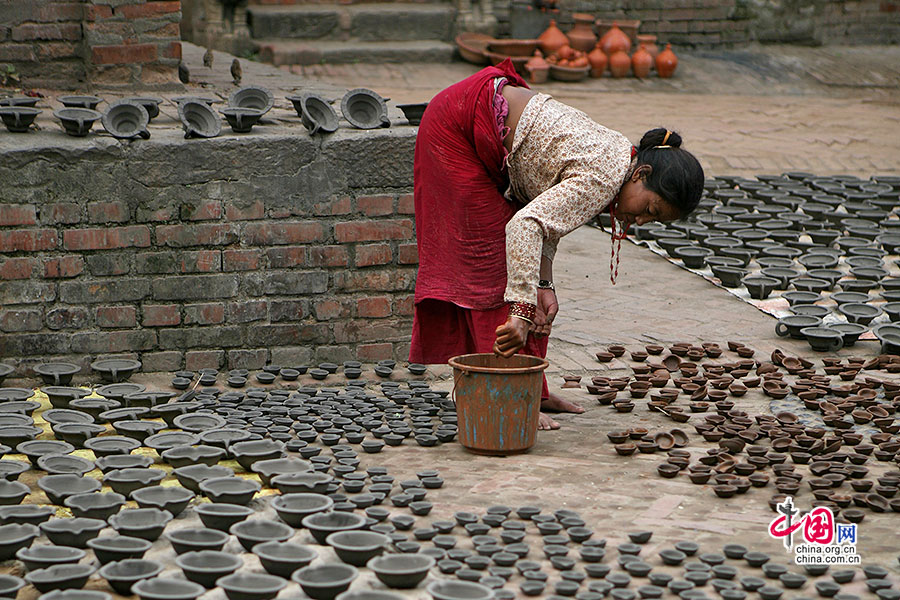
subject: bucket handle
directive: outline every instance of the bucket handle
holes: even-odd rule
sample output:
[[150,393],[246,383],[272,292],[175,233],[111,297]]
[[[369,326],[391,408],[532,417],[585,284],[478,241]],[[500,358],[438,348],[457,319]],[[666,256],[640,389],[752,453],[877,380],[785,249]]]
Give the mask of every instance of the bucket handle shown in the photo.
[[450,395],[451,399],[455,405],[456,403],[456,399],[455,394],[458,382],[460,377],[469,375],[469,371],[457,370],[459,369],[454,369],[455,372],[453,376],[454,378],[454,384]]

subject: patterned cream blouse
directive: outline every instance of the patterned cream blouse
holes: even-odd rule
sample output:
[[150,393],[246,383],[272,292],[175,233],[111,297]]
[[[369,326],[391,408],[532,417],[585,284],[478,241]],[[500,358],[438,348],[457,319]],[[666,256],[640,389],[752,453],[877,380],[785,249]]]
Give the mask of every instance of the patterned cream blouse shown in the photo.
[[507,287],[504,295],[505,302],[536,304],[541,256],[554,257],[559,239],[587,222],[606,208],[618,193],[631,169],[631,143],[624,135],[597,124],[583,112],[554,100],[548,95],[539,93],[529,100],[518,122],[511,151],[508,156],[510,187],[506,196],[526,205],[513,216],[506,226]]

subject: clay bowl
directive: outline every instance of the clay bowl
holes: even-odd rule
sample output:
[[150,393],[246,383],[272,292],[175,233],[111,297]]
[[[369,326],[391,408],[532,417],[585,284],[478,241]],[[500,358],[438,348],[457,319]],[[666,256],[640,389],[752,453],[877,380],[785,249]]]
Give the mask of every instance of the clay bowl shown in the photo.
[[252,520],[246,520],[236,523],[229,528],[229,532],[237,537],[242,546],[248,551],[251,551],[254,545],[272,540],[277,541],[285,541],[291,538],[294,532],[292,528],[279,522],[265,519],[256,519]]
[[312,547],[287,542],[271,541],[254,545],[252,551],[259,559],[262,566],[268,573],[282,577],[290,577],[293,572],[310,564],[319,555]]
[[18,590],[25,586],[25,581],[18,577],[6,574],[2,574],[0,577],[0,598],[9,598],[14,600],[17,596]]
[[17,481],[9,481],[5,479],[0,479],[0,505],[18,505],[31,492],[30,487]]
[[182,580],[156,577],[139,581],[132,586],[132,593],[137,595],[143,600],[194,600],[205,592],[205,587],[193,582]]
[[199,486],[200,483],[208,479],[230,477],[234,476],[234,471],[228,467],[220,466],[209,466],[200,464],[177,468],[173,472],[179,483],[184,487],[198,494],[203,493]]
[[106,579],[115,592],[122,595],[130,595],[132,587],[138,581],[158,576],[163,570],[163,565],[157,561],[142,559],[126,559],[120,561],[108,563],[99,570],[98,575]]
[[168,474],[161,469],[143,468],[127,468],[113,470],[103,476],[103,482],[108,485],[116,492],[129,497],[132,492],[145,487],[158,485]]
[[176,556],[175,563],[184,573],[187,579],[206,588],[215,588],[217,580],[238,570],[243,564],[243,560],[237,555],[227,552],[204,550],[202,551],[189,552]]
[[223,503],[241,505],[247,505],[261,488],[261,484],[253,480],[236,477],[207,478],[199,483],[199,490],[214,503]]
[[446,580],[438,580],[431,583],[427,586],[427,590],[434,600],[490,600],[495,597],[493,591],[488,587],[475,582]]
[[266,574],[242,572],[225,576],[216,581],[216,585],[224,590],[226,596],[231,600],[272,600],[289,582],[282,577]]
[[112,536],[100,537],[92,539],[87,542],[87,546],[92,549],[94,553],[101,565],[111,562],[134,558],[141,558],[147,550],[151,547],[152,543],[146,540],[127,536],[116,535]]
[[71,423],[61,423],[55,426],[53,430],[56,436],[66,442],[78,448],[83,448],[87,440],[106,432],[106,428],[102,425],[91,423]]
[[313,470],[312,464],[307,461],[292,457],[257,461],[252,466],[252,470],[259,475],[265,486],[270,487],[272,478],[278,475],[290,473],[298,473],[309,472]]
[[30,571],[45,568],[59,564],[74,564],[81,560],[87,554],[84,550],[69,547],[52,545],[44,545],[21,548],[16,553],[16,558],[24,563],[26,571]]
[[89,493],[78,494],[67,497],[64,502],[65,506],[70,509],[75,517],[106,520],[111,516],[119,511],[124,504],[126,500],[125,496],[121,494],[112,492],[108,493],[94,492]]
[[26,504],[22,505],[11,505],[0,508],[0,524],[4,525],[9,524],[28,524],[38,526],[49,519],[55,512],[55,507],[49,506],[41,506],[33,504]]
[[369,531],[340,531],[327,535],[326,544],[332,547],[337,555],[343,562],[356,566],[365,566],[369,560],[382,554],[391,541],[387,535]]
[[0,428],[0,443],[13,448],[24,442],[32,440],[43,431],[40,427],[21,425],[8,425]]
[[551,63],[549,70],[550,77],[558,81],[573,82],[581,81],[587,77],[590,72],[590,66],[582,67],[568,67],[552,64]]
[[285,448],[283,443],[270,440],[259,440],[257,441],[250,441],[238,442],[231,445],[229,449],[241,466],[248,471],[252,471],[252,465],[258,461],[281,458],[285,452]]
[[22,461],[6,460],[0,460],[0,477],[7,481],[16,481],[20,475],[30,469],[30,465]]
[[341,593],[345,592],[359,573],[355,566],[341,564],[325,564],[318,566],[308,566],[295,571],[290,578],[301,586],[306,595],[315,600],[331,600]]
[[178,112],[181,123],[185,133],[185,138],[197,137],[210,138],[218,136],[221,131],[221,122],[218,116],[208,104],[191,100],[178,104]]
[[18,550],[30,546],[33,541],[40,533],[38,527],[30,524],[7,524],[0,527],[0,561],[4,561],[13,558]]
[[140,508],[123,510],[109,518],[109,524],[122,535],[154,541],[161,535],[166,525],[173,518],[171,513],[154,508]]
[[333,511],[331,512],[320,512],[309,515],[303,518],[301,522],[303,527],[307,528],[319,544],[324,544],[328,535],[335,532],[362,529],[366,523],[366,518],[360,515],[354,513],[339,511]]
[[156,508],[170,512],[176,518],[187,506],[195,494],[191,491],[179,486],[153,486],[136,490],[131,495],[131,499],[137,502],[139,508]]
[[271,497],[270,504],[282,521],[294,528],[302,527],[302,520],[308,515],[329,511],[333,505],[333,500],[327,496],[320,494],[296,493]]
[[2,106],[0,109],[0,118],[10,133],[24,133],[28,131],[37,116],[44,111],[40,109],[23,106]]
[[[272,486],[279,490],[282,494],[305,493],[311,493],[322,494],[327,493],[327,489],[333,478],[325,473],[315,472],[302,472],[300,473],[289,473],[278,475],[272,478]],[[402,442],[402,436],[399,436]]]
[[405,597],[398,594],[387,591],[381,591],[369,589],[362,589],[358,590],[349,590],[338,595],[336,600],[401,600]]
[[197,464],[203,464],[209,466],[214,466],[225,457],[226,453],[224,449],[212,446],[204,445],[196,446],[178,446],[164,450],[160,456],[166,463],[171,465],[176,468]]
[[94,462],[80,457],[61,454],[45,454],[38,457],[36,463],[37,468],[51,474],[68,474],[83,475],[91,471],[95,468]]
[[375,573],[376,577],[384,584],[390,588],[405,589],[410,589],[415,587],[424,580],[430,570],[435,564],[434,558],[424,554],[392,554],[375,557],[371,559],[366,566]]
[[166,427],[163,423],[134,419],[114,420],[113,426],[118,434],[132,438],[143,443],[148,438],[160,432]]
[[140,447],[141,443],[134,439],[122,436],[103,436],[85,440],[84,447],[92,451],[97,458],[115,455],[125,455]]
[[49,475],[38,479],[37,484],[46,494],[50,502],[57,505],[62,506],[66,498],[73,495],[98,491],[102,486],[101,482],[95,479],[83,477],[71,474],[63,474],[59,475]]
[[843,341],[841,333],[830,328],[822,326],[816,327],[806,327],[801,329],[801,332],[813,350],[823,352],[836,351],[842,347]]
[[747,276],[742,279],[742,282],[747,289],[752,299],[760,300],[767,298],[772,291],[776,289],[779,284],[778,280],[774,278],[762,276]]
[[202,523],[207,527],[223,531],[228,531],[231,526],[248,518],[254,511],[248,507],[239,505],[222,503],[224,504],[199,504],[194,509],[199,516]]
[[41,532],[48,537],[52,543],[62,546],[69,546],[77,548],[86,548],[88,541],[96,537],[102,529],[106,526],[106,522],[100,519],[86,518],[54,518],[40,525]]
[[80,589],[86,584],[89,577],[97,569],[93,565],[85,564],[62,564],[32,571],[25,575],[25,580],[36,588],[39,592],[46,593],[56,590],[75,589]]
[[228,534],[219,530],[208,528],[195,528],[189,527],[170,531],[165,533],[164,537],[171,543],[173,548],[177,554],[195,551],[209,550],[220,551],[229,538]]
[[145,455],[129,455],[112,455],[100,458],[95,461],[95,466],[99,468],[104,473],[119,469],[134,468],[142,469],[151,466],[154,462],[153,458]]

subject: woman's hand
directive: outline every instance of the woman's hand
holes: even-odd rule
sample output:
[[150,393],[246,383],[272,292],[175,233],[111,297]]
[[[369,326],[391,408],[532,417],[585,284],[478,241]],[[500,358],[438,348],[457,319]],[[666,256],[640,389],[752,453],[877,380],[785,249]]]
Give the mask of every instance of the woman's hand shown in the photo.
[[524,320],[514,317],[509,317],[504,325],[502,325],[496,329],[496,339],[493,347],[493,351],[496,355],[509,358],[523,348],[526,342],[531,324]]
[[546,336],[550,335],[552,323],[558,312],[558,303],[555,291],[551,289],[539,288],[537,291],[537,304],[535,316],[535,326],[532,332],[537,336]]

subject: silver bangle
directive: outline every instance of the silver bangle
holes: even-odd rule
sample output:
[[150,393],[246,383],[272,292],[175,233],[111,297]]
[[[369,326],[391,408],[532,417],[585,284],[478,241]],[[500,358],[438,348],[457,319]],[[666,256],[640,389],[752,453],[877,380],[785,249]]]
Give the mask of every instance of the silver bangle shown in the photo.
[[539,289],[547,289],[555,291],[555,288],[553,282],[549,280],[539,280],[537,287]]

